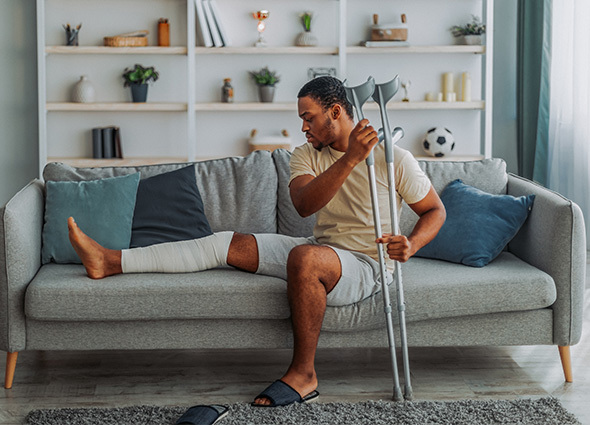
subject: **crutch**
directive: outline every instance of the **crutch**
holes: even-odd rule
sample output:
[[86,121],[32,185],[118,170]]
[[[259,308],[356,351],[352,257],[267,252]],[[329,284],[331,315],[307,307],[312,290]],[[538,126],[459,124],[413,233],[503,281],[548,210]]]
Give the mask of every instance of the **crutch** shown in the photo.
[[[378,254],[380,269],[382,291],[384,299],[384,308],[387,324],[387,330],[394,382],[393,395],[393,400],[398,401],[403,400],[399,379],[396,355],[395,338],[391,310],[392,312],[387,283],[384,253],[382,244],[377,244]],[[365,83],[355,87],[344,87],[346,92],[347,99],[354,107],[358,121],[364,119],[364,115],[362,111],[362,106],[373,94],[375,87],[375,83],[373,78],[369,77]],[[376,238],[382,237],[381,224],[378,202],[374,164],[374,156],[372,150],[366,160],[368,169],[371,198],[375,231]]]
[[[399,88],[399,76],[395,76],[391,81],[384,83],[375,85],[375,89],[372,97],[379,105],[384,137],[389,193],[389,204],[391,219],[392,235],[399,235],[397,199],[395,195],[394,154],[394,144],[391,133],[389,120],[386,109],[386,104],[397,92]],[[394,281],[396,285],[397,301],[398,311],[404,375],[404,395],[406,400],[411,400],[413,396],[411,385],[405,315],[405,305],[402,278],[401,267],[399,261],[395,261],[395,266]],[[394,136],[398,134],[394,130]]]

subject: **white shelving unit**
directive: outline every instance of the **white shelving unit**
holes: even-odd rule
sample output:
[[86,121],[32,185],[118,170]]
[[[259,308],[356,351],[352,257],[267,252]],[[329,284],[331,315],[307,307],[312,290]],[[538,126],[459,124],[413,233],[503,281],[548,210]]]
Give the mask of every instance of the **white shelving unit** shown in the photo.
[[[316,4],[334,8],[339,18],[331,22],[334,43],[317,47],[273,46],[258,48],[243,44],[232,47],[208,48],[196,46],[196,26],[194,0],[148,0],[154,3],[165,2],[167,7],[181,8],[186,7],[183,45],[168,47],[107,47],[95,45],[64,46],[47,43],[46,10],[52,3],[67,4],[73,0],[37,0],[39,111],[39,154],[40,174],[47,160],[60,160],[76,164],[147,163],[174,161],[190,161],[207,157],[238,155],[243,153],[230,146],[222,152],[207,151],[207,141],[215,137],[215,133],[207,133],[211,121],[226,119],[246,134],[261,121],[270,114],[278,122],[286,116],[298,123],[295,93],[289,92],[290,102],[279,99],[273,103],[261,103],[250,100],[236,99],[236,103],[222,103],[215,101],[211,91],[206,91],[209,85],[202,75],[209,72],[208,78],[220,80],[220,72],[228,73],[238,67],[243,75],[256,63],[297,61],[306,63],[314,58],[334,64],[340,79],[353,78],[360,72],[369,73],[388,61],[406,64],[431,58],[437,63],[447,56],[459,62],[475,56],[479,62],[477,80],[481,83],[474,86],[474,98],[481,92],[481,99],[468,102],[432,102],[420,101],[402,102],[395,99],[388,104],[388,110],[397,113],[425,114],[431,118],[439,114],[470,114],[467,119],[479,122],[480,134],[479,145],[466,155],[457,154],[453,159],[491,157],[492,87],[493,38],[488,36],[486,46],[474,46],[447,44],[412,44],[406,47],[367,48],[352,44],[359,41],[350,36],[351,9],[359,6],[358,0],[315,0]],[[149,100],[142,104],[120,101],[102,101],[84,104],[68,102],[54,90],[49,93],[55,78],[48,78],[48,58],[79,66],[97,57],[106,63],[123,57],[128,61],[167,61],[172,58],[183,65],[172,68],[179,74],[178,80],[186,90],[181,90],[169,82],[169,86],[184,94],[173,100]],[[81,122],[97,113],[123,121],[137,121],[137,113],[142,114],[149,122],[159,120],[164,123],[174,115],[175,125],[182,119],[185,123],[181,132],[186,139],[166,150],[166,155],[157,152],[154,142],[135,150],[135,154],[124,160],[95,160],[72,155],[63,148],[54,148],[55,140],[50,130],[57,125],[48,125],[54,114],[64,121],[70,121],[59,114],[72,114]],[[481,4],[480,10],[489,33],[493,33],[493,0],[475,0]],[[108,0],[97,6],[96,2],[75,1],[77,9],[87,6],[107,8],[139,0],[122,0],[118,2]],[[273,4],[274,11],[292,8],[297,2],[287,0]],[[379,109],[375,104],[367,103],[365,110],[372,114]],[[446,4],[466,5],[465,0],[446,0]],[[387,0],[393,5],[399,3],[405,8],[408,4],[397,0]],[[229,2],[228,11],[236,0],[218,0],[218,3]],[[447,69],[441,68],[438,72],[442,74]],[[229,13],[224,18],[232,19]]]

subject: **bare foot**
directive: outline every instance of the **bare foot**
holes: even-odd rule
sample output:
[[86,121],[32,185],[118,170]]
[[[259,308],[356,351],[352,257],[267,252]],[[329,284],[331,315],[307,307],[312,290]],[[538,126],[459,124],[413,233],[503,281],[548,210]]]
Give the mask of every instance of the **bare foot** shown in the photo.
[[[317,377],[315,371],[310,375],[301,375],[290,370],[280,379],[282,381],[290,386],[297,391],[303,399],[317,389],[318,385]],[[254,402],[255,405],[267,406],[273,403],[265,397],[256,398]]]
[[103,247],[84,233],[77,225],[73,217],[69,217],[68,221],[69,239],[74,249],[80,258],[84,266],[89,277],[93,279],[101,279],[107,276],[122,273],[121,264],[121,252],[108,249]]

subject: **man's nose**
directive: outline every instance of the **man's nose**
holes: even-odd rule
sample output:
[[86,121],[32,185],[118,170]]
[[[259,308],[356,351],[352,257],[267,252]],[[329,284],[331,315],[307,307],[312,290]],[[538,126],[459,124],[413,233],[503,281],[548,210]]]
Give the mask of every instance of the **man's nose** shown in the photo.
[[309,130],[309,125],[304,121],[303,121],[301,129],[302,132],[305,132]]

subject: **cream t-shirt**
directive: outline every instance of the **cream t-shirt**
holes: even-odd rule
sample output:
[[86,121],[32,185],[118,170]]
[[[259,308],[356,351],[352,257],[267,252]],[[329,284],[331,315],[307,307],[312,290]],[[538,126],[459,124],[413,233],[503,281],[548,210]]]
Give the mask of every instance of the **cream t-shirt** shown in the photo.
[[[363,253],[378,261],[378,258],[369,184],[368,170],[364,160],[356,166],[333,198],[321,209],[316,214],[316,223],[313,234],[319,243]],[[394,164],[397,195],[398,217],[401,210],[401,199],[410,205],[420,201],[429,193],[431,182],[421,169],[411,153],[401,148],[394,146]],[[299,176],[306,175],[317,176],[325,171],[341,157],[345,154],[327,146],[318,152],[309,142],[296,148],[291,156],[290,163],[291,174],[290,181]],[[391,233],[388,190],[387,167],[385,160],[384,144],[382,142],[374,148],[375,168],[382,233]],[[386,256],[387,268],[393,270],[393,261]]]

